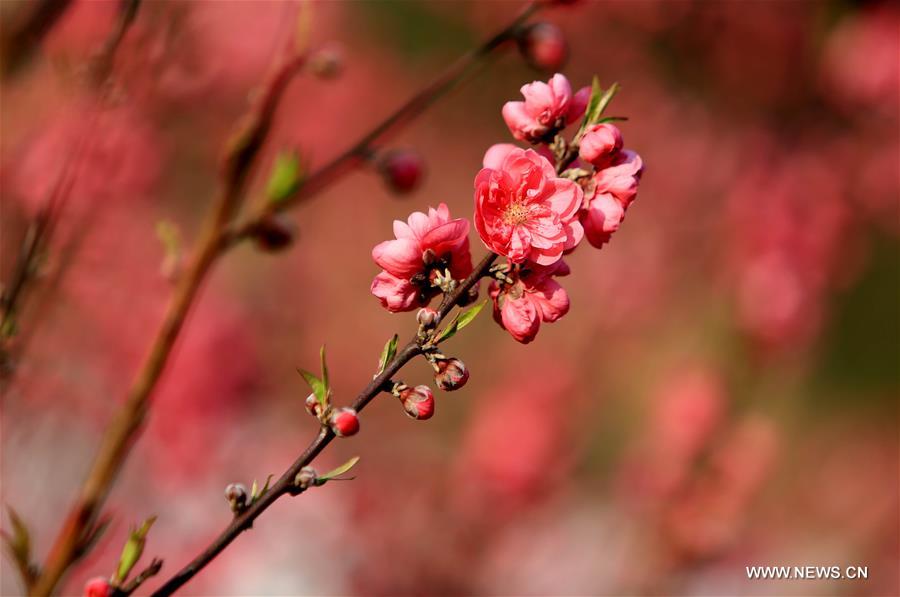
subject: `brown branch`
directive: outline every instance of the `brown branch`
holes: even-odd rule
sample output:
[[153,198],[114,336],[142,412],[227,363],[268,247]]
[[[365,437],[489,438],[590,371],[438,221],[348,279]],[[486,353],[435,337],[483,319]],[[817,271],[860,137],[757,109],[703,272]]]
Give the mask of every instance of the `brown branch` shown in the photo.
[[34,0],[22,4],[17,13],[10,18],[10,22],[5,24],[0,39],[0,57],[2,61],[0,68],[3,78],[7,78],[15,74],[25,63],[42,40],[63,15],[72,3],[72,0]]
[[382,141],[425,110],[469,75],[477,64],[505,43],[513,40],[524,23],[541,8],[539,2],[532,2],[526,6],[512,22],[477,48],[461,58],[430,84],[419,92],[349,148],[309,175],[294,194],[274,204],[263,200],[252,213],[223,237],[223,243],[231,246],[252,235],[266,219],[273,214],[287,210],[322,191],[345,174],[365,163],[372,152],[376,143]]
[[[225,530],[198,556],[153,593],[151,597],[164,597],[172,594],[190,580],[244,531],[252,527],[253,522],[278,499],[287,494],[295,496],[299,493],[293,481],[302,468],[309,465],[313,460],[335,437],[330,428],[324,427],[317,436],[297,459],[281,476],[275,484],[254,503],[234,518]],[[381,373],[368,383],[358,395],[352,405],[357,412],[362,411],[381,391],[389,391],[391,378],[399,372],[404,365],[422,352],[418,338],[414,336],[409,342],[401,348]],[[442,319],[457,305],[468,300],[468,292],[485,276],[498,256],[493,253],[488,253],[465,280],[443,301],[438,311]]]
[[266,137],[279,101],[290,80],[303,64],[305,56],[288,60],[276,73],[259,102],[254,107],[229,146],[224,165],[224,187],[205,225],[195,254],[174,292],[159,331],[123,405],[107,428],[97,456],[76,500],[50,552],[42,574],[32,591],[32,595],[49,595],[73,561],[78,548],[79,538],[95,519],[140,430],[148,410],[150,397],[165,366],[190,308],[214,262],[220,253],[221,235],[241,200],[254,161]]
[[[231,145],[224,164],[225,187],[201,235],[196,253],[175,290],[158,333],[125,402],[108,427],[90,472],[54,544],[31,595],[49,595],[71,564],[78,547],[78,539],[96,518],[137,436],[148,411],[150,397],[163,370],[189,310],[213,264],[229,248],[255,230],[259,222],[273,212],[284,210],[312,196],[359,163],[372,145],[422,112],[457,83],[482,59],[514,36],[518,29],[540,6],[532,1],[510,25],[452,66],[445,74],[410,100],[340,156],[308,177],[297,193],[275,206],[264,204],[245,224],[231,227],[230,222],[242,199],[247,178],[266,138],[280,98],[293,73],[300,68],[302,61],[290,61],[277,75]],[[290,474],[294,467],[250,508],[235,519],[227,532],[200,558],[165,585],[173,592],[223,549],[283,492],[304,463],[300,465]],[[386,370],[361,393],[354,406],[361,410],[380,390],[382,383],[420,351],[414,341],[401,350]],[[311,461],[334,437],[326,430],[297,462]],[[457,290],[460,296],[478,281],[477,269]],[[483,262],[485,272],[497,256],[490,254]],[[444,314],[457,303],[440,306]]]

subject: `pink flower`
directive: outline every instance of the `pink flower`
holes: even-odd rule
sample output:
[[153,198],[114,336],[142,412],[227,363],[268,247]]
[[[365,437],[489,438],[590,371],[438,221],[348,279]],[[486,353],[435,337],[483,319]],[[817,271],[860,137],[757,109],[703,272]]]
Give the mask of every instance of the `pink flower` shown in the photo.
[[564,261],[560,260],[548,267],[528,263],[509,273],[514,283],[501,285],[496,282],[492,283],[489,293],[493,300],[495,320],[519,342],[528,343],[532,341],[538,332],[541,322],[552,323],[567,313],[569,308],[569,299],[566,291],[552,277],[569,275],[570,270]]
[[588,184],[585,207],[581,214],[581,220],[586,238],[594,246],[598,248],[605,244],[623,221],[626,210],[637,194],[638,184],[643,168],[642,159],[631,150],[621,150],[613,156],[609,166],[596,172]]
[[481,238],[488,248],[515,263],[522,263],[527,259],[541,265],[549,265],[560,259],[564,251],[575,247],[584,234],[577,215],[582,203],[583,193],[580,187],[572,181],[556,177],[555,170],[548,160],[533,151],[516,148],[498,149],[495,145],[484,158],[495,166],[503,150],[507,152],[497,168],[484,167],[475,178],[475,224]]
[[594,124],[587,129],[581,139],[579,146],[579,155],[583,160],[592,164],[598,168],[603,168],[610,164],[612,160],[622,150],[623,142],[621,133],[617,127],[608,123]]
[[463,218],[451,219],[446,205],[442,203],[437,209],[430,208],[428,213],[413,212],[406,223],[396,220],[393,228],[396,239],[382,242],[373,249],[372,258],[384,271],[376,276],[371,286],[372,293],[381,300],[383,306],[391,312],[407,311],[426,305],[440,290],[431,283],[438,274],[448,270],[454,279],[463,279],[471,273],[472,269],[468,240],[469,222]]
[[502,109],[502,115],[514,138],[521,141],[538,142],[575,121],[584,114],[590,95],[590,88],[584,87],[573,95],[571,85],[563,74],[556,74],[546,83],[537,81],[524,85],[520,90],[526,101],[508,101]]

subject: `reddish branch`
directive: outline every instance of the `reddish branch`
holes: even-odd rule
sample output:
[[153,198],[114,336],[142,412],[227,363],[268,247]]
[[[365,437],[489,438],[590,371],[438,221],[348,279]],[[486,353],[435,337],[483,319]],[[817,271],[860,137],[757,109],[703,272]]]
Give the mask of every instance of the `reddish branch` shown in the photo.
[[[274,211],[281,211],[314,195],[340,176],[361,163],[371,146],[422,112],[456,84],[482,59],[514,37],[519,28],[540,6],[534,1],[508,26],[480,47],[457,62],[446,73],[400,108],[345,152],[308,177],[298,192],[276,206],[261,204],[245,223],[232,227],[231,220],[243,198],[246,183],[266,137],[281,96],[291,77],[302,64],[302,57],[284,65],[267,87],[262,99],[251,113],[231,147],[225,162],[224,187],[206,223],[193,258],[175,290],[158,333],[123,405],[106,430],[99,451],[88,476],[51,550],[41,574],[31,591],[31,595],[49,595],[75,559],[85,536],[90,535],[102,506],[146,418],[152,393],[165,367],[188,312],[213,264],[229,248],[252,233],[260,221]],[[231,542],[237,534],[286,490],[288,481],[293,481],[290,469],[280,481],[247,511],[237,518],[209,551],[163,587],[170,593],[183,584]],[[356,406],[362,409],[381,389],[381,384],[420,351],[413,342],[403,348],[383,373],[358,397]],[[297,462],[311,461],[333,438],[326,430]],[[460,289],[468,290],[490,266],[495,256],[489,255]],[[458,298],[441,306],[444,314],[457,303]]]

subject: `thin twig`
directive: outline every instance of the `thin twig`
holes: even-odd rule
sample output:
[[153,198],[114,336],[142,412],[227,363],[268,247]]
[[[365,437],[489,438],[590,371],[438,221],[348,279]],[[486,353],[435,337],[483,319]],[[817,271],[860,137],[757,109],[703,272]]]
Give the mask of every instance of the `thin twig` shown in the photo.
[[[323,427],[321,431],[298,458],[281,476],[276,483],[255,502],[236,517],[220,535],[199,555],[153,593],[151,597],[164,597],[172,594],[190,580],[244,531],[252,527],[253,522],[276,501],[286,494],[295,493],[294,480],[303,467],[308,466],[313,460],[336,436],[328,427]],[[370,381],[358,395],[352,405],[357,412],[361,411],[379,394],[391,386],[390,380],[407,363],[422,352],[418,338],[414,336],[397,353],[380,374]],[[438,311],[442,320],[460,302],[467,301],[470,289],[489,272],[491,266],[498,256],[489,252],[473,271],[442,303]]]
[[241,200],[250,171],[267,135],[278,103],[291,78],[303,66],[305,55],[288,60],[276,73],[260,100],[254,107],[230,145],[224,164],[224,187],[206,223],[193,258],[175,290],[158,333],[124,403],[106,430],[99,451],[88,476],[50,552],[42,574],[34,588],[32,595],[49,595],[73,561],[80,538],[96,517],[141,428],[149,407],[149,399],[166,364],[190,308],[203,282],[220,253],[221,235]]
[[539,2],[532,2],[526,6],[512,22],[477,48],[461,58],[430,84],[419,92],[349,148],[315,171],[309,174],[294,194],[274,204],[266,201],[260,202],[252,213],[223,237],[223,244],[231,246],[252,235],[266,219],[275,213],[282,212],[315,195],[335,182],[343,175],[365,163],[376,144],[420,114],[465,78],[480,61],[507,42],[512,41],[524,23],[540,9]]

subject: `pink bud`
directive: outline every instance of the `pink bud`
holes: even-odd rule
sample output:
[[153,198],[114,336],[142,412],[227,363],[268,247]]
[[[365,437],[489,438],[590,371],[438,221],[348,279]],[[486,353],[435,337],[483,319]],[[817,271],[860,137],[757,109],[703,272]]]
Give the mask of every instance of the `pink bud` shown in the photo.
[[305,400],[305,406],[307,411],[313,416],[318,417],[320,410],[320,405],[315,393],[309,394]]
[[276,252],[288,248],[293,242],[296,232],[296,228],[293,222],[283,215],[274,215],[266,218],[259,223],[253,230],[253,238],[257,247],[261,250],[267,252]]
[[622,150],[623,142],[621,133],[617,127],[608,123],[594,124],[587,129],[580,142],[579,154],[582,159],[601,169],[611,164],[615,156]]
[[397,193],[408,193],[417,188],[422,178],[424,170],[424,163],[422,159],[417,153],[407,150],[392,150],[383,155],[379,161],[379,169],[390,189]]
[[537,69],[548,72],[555,72],[561,69],[568,57],[568,46],[562,31],[555,25],[543,22],[534,24],[523,31],[518,38],[519,51],[528,64]]
[[440,389],[444,391],[452,391],[463,387],[466,383],[469,377],[469,373],[464,363],[460,360],[456,358],[436,360],[437,371],[434,376],[435,382]]
[[96,577],[87,581],[84,588],[84,597],[108,597],[111,592],[111,587],[108,579],[101,577]]
[[359,430],[359,420],[356,411],[350,408],[343,408],[335,410],[330,420],[330,427],[335,434],[340,437],[348,437],[356,434]]
[[413,388],[408,387],[401,391],[399,397],[404,408],[407,414],[411,417],[418,420],[425,420],[431,418],[434,413],[435,406],[433,393],[429,387],[424,385],[420,385]]
[[437,322],[438,316],[438,312],[431,308],[426,307],[419,310],[416,317],[419,324],[426,327],[431,327]]
[[237,483],[232,483],[227,486],[225,490],[225,496],[231,507],[232,511],[237,512],[244,509],[247,503],[247,491],[244,485]]

